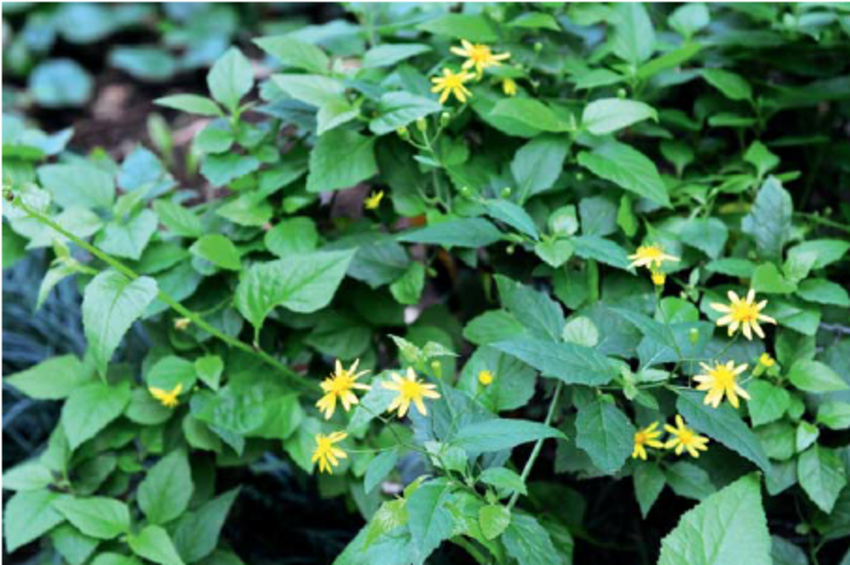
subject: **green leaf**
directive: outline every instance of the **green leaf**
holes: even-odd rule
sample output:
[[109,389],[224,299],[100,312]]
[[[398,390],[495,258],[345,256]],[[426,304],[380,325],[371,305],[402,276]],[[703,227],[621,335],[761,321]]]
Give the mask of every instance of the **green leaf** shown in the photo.
[[66,523],[54,528],[50,533],[50,541],[56,549],[70,565],[81,565],[86,562],[99,544],[99,540],[95,539],[80,532],[72,526]]
[[556,136],[547,135],[538,137],[528,142],[517,151],[511,163],[511,171],[516,181],[519,195],[519,201],[523,202],[532,196],[550,189],[554,184],[563,169],[569,146],[563,139]]
[[353,131],[336,129],[328,132],[321,136],[311,154],[307,184],[307,192],[314,192],[332,191],[351,187],[373,176],[378,172],[375,159],[374,146],[376,139],[372,137],[362,136]]
[[499,38],[495,25],[488,19],[482,16],[463,14],[444,14],[444,15],[418,25],[417,29],[437,35],[443,35],[459,39],[466,39],[473,42],[488,43],[496,42]]
[[368,50],[363,57],[363,67],[367,69],[371,68],[390,67],[402,61],[424,53],[432,51],[431,46],[423,44],[387,44],[383,43]]
[[523,208],[507,200],[491,199],[484,202],[488,213],[492,218],[502,221],[518,231],[527,235],[536,240],[539,240],[539,234],[533,219],[529,215]]
[[220,188],[229,184],[233,181],[251,173],[259,169],[261,164],[258,159],[250,155],[242,155],[235,153],[227,153],[219,155],[208,155],[202,160],[200,172],[216,188]]
[[658,116],[656,110],[650,106],[641,102],[616,98],[597,99],[587,105],[582,114],[582,127],[595,135],[603,135],[615,132],[647,119],[658,121]]
[[706,270],[710,272],[722,274],[733,277],[751,278],[755,268],[755,264],[749,260],[733,258],[724,258],[710,262],[705,266]]
[[594,349],[571,343],[554,343],[534,338],[517,338],[492,344],[491,346],[519,359],[540,371],[543,376],[559,379],[567,384],[579,384],[599,386],[610,382],[619,374],[612,363],[603,355]]
[[313,45],[285,35],[262,37],[253,40],[256,45],[288,67],[302,69],[309,72],[322,74],[328,71],[330,62],[328,56],[319,48]]
[[591,259],[621,269],[625,270],[629,269],[629,263],[626,250],[616,243],[608,239],[590,235],[581,236],[575,237],[570,240],[573,244],[577,255],[585,259]]
[[548,106],[536,99],[528,98],[513,97],[501,99],[493,108],[491,112],[492,116],[515,120],[537,132],[545,132],[560,133],[575,130],[575,125],[564,121],[561,116],[554,111]]
[[61,421],[71,449],[74,450],[84,442],[94,437],[104,428],[122,414],[131,397],[131,393],[129,383],[125,381],[115,385],[109,385],[99,381],[78,388],[69,396],[62,409]]
[[712,68],[710,69],[702,69],[701,74],[704,79],[724,94],[727,98],[737,101],[747,100],[752,98],[752,89],[749,83],[741,76],[732,72],[720,69]]
[[561,306],[547,294],[536,290],[529,286],[523,285],[502,275],[495,276],[501,302],[527,330],[529,330],[541,339],[547,338],[552,341],[560,341],[565,322]]
[[148,472],[143,481],[139,484],[137,496],[139,505],[150,523],[157,524],[164,524],[177,518],[187,510],[194,489],[189,462],[185,451],[176,449],[158,461]]
[[31,398],[43,400],[56,400],[66,398],[75,390],[91,380],[92,375],[75,355],[70,354],[48,359],[29,369],[3,378],[3,382],[12,386],[19,391]]
[[511,314],[503,310],[493,310],[484,313],[470,321],[463,330],[463,337],[476,345],[483,345],[510,339],[524,333],[524,326]]
[[848,385],[841,377],[826,364],[812,360],[801,359],[795,362],[791,367],[788,373],[788,378],[794,386],[801,390],[814,393],[822,393],[827,392],[840,391],[848,389]]
[[502,534],[509,525],[511,520],[511,513],[509,509],[499,504],[489,504],[479,508],[479,524],[485,538],[492,541]]
[[390,285],[390,292],[399,304],[414,305],[418,303],[424,288],[426,269],[420,262],[411,262],[404,274],[398,279]]
[[138,260],[144,251],[157,228],[158,221],[155,213],[145,208],[126,222],[116,219],[107,224],[97,240],[98,246],[105,252],[115,256]]
[[799,456],[797,467],[797,474],[802,488],[813,502],[824,512],[831,513],[841,491],[847,483],[845,468],[841,458],[837,455],[835,451],[816,444]]
[[741,226],[743,231],[754,238],[760,257],[767,260],[780,261],[782,256],[782,249],[791,236],[791,218],[793,211],[793,205],[790,194],[783,188],[779,180],[771,176],[766,179],[759,191],[749,215],[743,218]]
[[132,281],[122,274],[111,270],[100,273],[87,285],[82,305],[83,323],[86,337],[99,373],[104,375],[113,353],[134,321],[140,318],[147,308],[156,297],[158,290],[156,281],[148,277],[140,277]]
[[633,424],[613,402],[605,399],[595,399],[585,405],[580,406],[576,420],[576,445],[588,454],[596,467],[607,474],[614,474],[623,466],[633,450],[634,435],[636,430]]
[[511,517],[511,522],[502,535],[501,539],[508,555],[517,560],[520,565],[563,565],[564,561],[562,555],[555,547],[549,534],[533,516],[515,511]]
[[16,465],[10,469],[6,469],[2,475],[2,479],[3,489],[13,491],[33,491],[43,489],[54,483],[53,471],[38,459],[32,459]]
[[418,551],[419,562],[423,562],[441,543],[452,535],[454,520],[448,506],[451,496],[452,484],[443,479],[436,479],[420,485],[407,500],[406,506],[409,517],[409,526],[413,541]]
[[203,233],[203,228],[200,220],[195,213],[179,204],[165,200],[157,200],[153,202],[153,208],[161,223],[165,225],[168,229],[176,235],[183,237],[195,238],[200,237]]
[[525,420],[497,418],[462,426],[451,442],[452,445],[470,451],[480,453],[499,451],[512,448],[521,444],[547,438],[566,439],[563,433],[556,429],[540,423]]
[[796,245],[788,250],[789,259],[795,256],[799,256],[811,253],[816,257],[810,268],[819,269],[840,260],[847,252],[850,248],[850,242],[839,240],[820,239],[822,240],[809,240]]
[[695,43],[689,43],[672,50],[641,65],[636,74],[639,79],[644,80],[649,79],[665,70],[673,69],[680,66],[697,55],[702,49],[702,45]]
[[744,160],[753,165],[757,171],[758,178],[763,178],[765,174],[775,168],[780,162],[779,158],[768,150],[766,146],[759,141],[754,141],[747,150],[744,156]]
[[123,502],[110,498],[98,496],[86,498],[77,498],[69,495],[54,501],[54,507],[72,524],[85,534],[98,539],[111,540],[122,534],[130,533],[130,516],[128,506]]
[[766,453],[758,439],[742,420],[734,409],[725,404],[716,409],[703,404],[705,393],[687,390],[678,391],[679,396],[676,405],[678,410],[686,420],[687,425],[717,441],[754,463],[765,472],[770,472],[771,466]]
[[244,194],[231,200],[216,210],[215,214],[241,226],[254,227],[260,227],[269,222],[274,214],[274,210],[269,202],[255,194]]
[[727,241],[729,232],[725,224],[720,220],[716,218],[692,218],[685,222],[680,233],[682,242],[700,250],[713,259],[717,259],[721,255]]
[[39,64],[29,75],[28,88],[31,95],[39,105],[48,108],[75,107],[81,107],[89,100],[94,89],[94,81],[91,76],[84,68],[74,61],[69,59],[50,59]]
[[666,482],[665,475],[659,466],[652,464],[643,464],[638,466],[634,469],[633,480],[637,500],[643,517],[646,518],[652,507],[665,486]]
[[91,563],[91,565],[142,565],[141,561],[134,556],[128,556],[116,553],[104,552],[105,553],[100,553],[95,557]]
[[223,113],[216,103],[208,98],[202,96],[191,94],[178,94],[155,99],[154,102],[157,105],[197,115],[216,117],[222,117]]
[[493,224],[482,218],[464,218],[432,224],[423,228],[406,232],[397,237],[397,241],[409,243],[422,243],[435,245],[473,248],[486,247],[502,239],[502,234]]
[[712,495],[716,490],[712,483],[710,475],[702,468],[687,461],[678,461],[666,468],[666,479],[671,488],[677,495],[696,500],[701,501]]
[[115,184],[113,175],[95,166],[85,162],[77,162],[68,164],[53,164],[40,166],[37,172],[40,184],[51,193],[54,201],[64,208],[75,206],[94,208],[110,209],[115,199]]
[[59,495],[46,489],[24,492],[18,492],[7,501],[4,511],[4,534],[6,541],[6,550],[10,553],[23,546],[43,536],[57,525],[64,521],[64,516],[54,509],[53,504]]
[[411,94],[407,92],[390,92],[381,96],[377,109],[378,115],[369,122],[369,129],[377,135],[382,135],[395,132],[396,129],[410,124],[418,119],[440,111],[442,109],[442,105],[428,98]]
[[381,483],[393,470],[398,462],[399,456],[398,449],[390,449],[381,453],[371,461],[366,471],[364,479],[364,489],[367,494],[373,491],[375,487]]
[[832,430],[842,430],[850,428],[850,402],[834,401],[819,405],[817,416],[817,423],[821,424]]
[[624,3],[616,5],[613,9],[613,21],[614,27],[613,50],[615,54],[635,67],[651,57],[655,49],[655,32],[651,21],[644,5],[639,3]]
[[578,156],[578,161],[580,165],[588,169],[596,175],[640,196],[647,198],[665,207],[670,205],[667,190],[653,162],[640,152],[628,145],[614,141],[609,141],[597,147],[591,152],[581,152]]
[[710,14],[708,8],[703,3],[694,3],[692,4],[684,4],[674,10],[668,18],[668,24],[686,39],[707,26],[710,22]]
[[771,545],[764,510],[762,506],[760,484],[756,475],[747,475],[706,499],[691,510],[683,514],[676,528],[662,540],[661,553],[658,565],[722,565],[734,563],[746,563],[750,565],[771,565],[770,549]]
[[[536,381],[536,371],[524,363],[491,347],[481,347],[469,358],[462,371],[459,388],[477,396],[479,402],[493,412],[514,409],[525,405],[533,395]],[[485,370],[490,371],[494,378],[492,383],[485,388],[478,381],[478,373]],[[504,331],[504,327],[498,327],[498,320],[491,329],[496,332]]]
[[226,492],[204,504],[196,510],[185,515],[178,521],[174,537],[174,542],[179,554],[186,563],[195,563],[212,554],[218,544],[220,533],[229,512],[240,491],[240,486]]
[[845,288],[840,285],[824,279],[808,279],[801,282],[797,291],[797,295],[807,301],[842,307],[850,307],[850,296]]
[[232,47],[217,60],[207,75],[207,85],[214,99],[220,103],[233,114],[238,109],[241,98],[250,92],[254,83],[252,67],[249,62],[238,48]]
[[145,559],[161,565],[184,565],[167,531],[160,526],[152,525],[148,525],[137,534],[129,536],[127,543],[132,551],[137,555]]
[[575,250],[574,246],[569,240],[555,239],[548,239],[536,244],[534,248],[535,254],[552,267],[557,269],[567,262],[572,256]]
[[320,75],[286,74],[274,74],[271,81],[282,91],[292,98],[311,106],[320,107],[333,102],[345,102],[344,94],[345,88],[342,82],[332,78]]
[[242,273],[235,297],[235,304],[244,317],[258,330],[269,313],[277,306],[282,306],[296,312],[307,313],[316,311],[328,305],[344,277],[354,254],[352,250],[346,251],[318,252],[295,255],[275,261],[255,264],[248,270]]
[[210,262],[215,265],[224,269],[236,271],[241,270],[241,261],[239,251],[230,239],[220,234],[207,234],[200,238],[190,247],[190,251],[195,255]]
[[221,376],[224,369],[224,364],[221,358],[217,355],[208,355],[197,358],[194,363],[194,368],[199,379],[213,390],[218,390]]
[[483,471],[477,480],[494,487],[499,490],[512,491],[524,495],[528,493],[524,482],[521,476],[507,468],[501,467],[492,467]]
[[751,285],[758,293],[777,294],[789,294],[796,290],[796,285],[786,280],[780,273],[777,267],[772,263],[765,263],[758,266],[753,272],[752,277]]
[[548,29],[554,31],[561,31],[561,28],[554,16],[550,14],[542,12],[524,12],[507,24],[510,27],[525,29]]
[[340,100],[329,100],[322,104],[317,115],[318,127],[317,134],[320,136],[326,132],[338,127],[355,119],[360,115],[360,111],[344,98]]
[[790,406],[790,394],[785,390],[775,386],[767,381],[758,380],[754,382],[748,387],[748,391],[751,396],[748,406],[753,425],[763,425],[777,420],[782,417]]
[[264,235],[264,242],[268,250],[278,257],[283,258],[293,254],[308,253],[314,251],[318,245],[319,237],[315,222],[310,218],[306,217],[295,217],[282,220]]

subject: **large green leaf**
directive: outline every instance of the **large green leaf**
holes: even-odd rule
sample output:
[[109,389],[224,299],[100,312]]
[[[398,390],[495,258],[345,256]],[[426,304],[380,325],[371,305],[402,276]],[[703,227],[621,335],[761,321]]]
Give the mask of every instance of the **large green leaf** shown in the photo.
[[752,89],[749,83],[742,77],[735,73],[721,69],[713,68],[709,69],[703,69],[701,72],[702,77],[713,86],[719,90],[728,98],[732,100],[739,101],[750,99],[752,96]]
[[771,466],[766,453],[758,439],[733,408],[725,404],[716,409],[703,403],[705,393],[688,390],[679,391],[679,395],[676,405],[678,410],[684,417],[688,425],[698,431],[721,443],[754,463],[766,473],[770,472]]
[[581,152],[578,156],[578,161],[580,165],[588,169],[596,175],[612,182],[624,189],[651,200],[663,206],[670,206],[667,189],[662,180],[654,163],[643,154],[629,145],[614,141],[609,141],[588,152]]
[[762,185],[757,195],[749,215],[743,218],[741,226],[743,231],[754,237],[760,258],[777,261],[781,259],[783,246],[791,238],[791,219],[793,211],[793,203],[790,195],[775,177],[769,177]]
[[459,39],[466,39],[470,41],[488,43],[498,41],[498,34],[494,24],[484,16],[477,15],[448,13],[418,25],[418,29],[437,35],[444,35]]
[[553,543],[549,534],[534,517],[524,513],[514,512],[511,517],[511,522],[502,535],[502,539],[507,553],[521,565],[563,565],[564,559]]
[[405,92],[391,92],[383,95],[378,104],[378,115],[370,121],[369,126],[370,130],[377,135],[382,135],[393,132],[398,128],[406,126],[419,119],[442,110],[442,105],[430,99]]
[[635,432],[635,427],[625,415],[613,402],[600,398],[580,407],[576,421],[576,428],[577,434],[576,445],[588,454],[596,467],[608,474],[614,474],[623,466],[633,449],[633,440]]
[[404,233],[396,238],[401,242],[435,244],[434,245],[475,248],[488,246],[502,239],[502,233],[490,222],[482,218],[462,218],[438,223]]
[[766,518],[762,505],[760,484],[757,475],[747,475],[708,498],[682,516],[676,528],[662,540],[661,554],[658,565],[725,565],[735,563],[751,565],[771,565],[771,545]]
[[109,270],[99,274],[87,285],[82,305],[84,331],[92,354],[99,372],[105,374],[107,365],[123,337],[134,321],[140,318],[150,303],[155,299],[158,292],[156,281],[148,277],[142,277],[132,280],[117,271]]
[[30,397],[35,399],[54,400],[65,398],[78,388],[91,380],[92,374],[75,355],[64,355],[48,359],[29,369],[3,378],[4,383],[8,384]]
[[6,541],[6,549],[10,554],[18,548],[31,542],[43,536],[58,524],[64,521],[64,516],[54,509],[53,504],[59,495],[46,489],[37,490],[17,493],[7,501],[4,511],[4,534]]
[[361,136],[352,130],[335,129],[322,135],[310,155],[309,171],[307,181],[307,192],[333,191],[351,187],[373,176],[378,172],[374,153],[375,137]]
[[61,513],[76,527],[85,534],[98,539],[111,540],[122,534],[130,533],[130,516],[128,506],[123,502],[110,498],[100,496],[87,498],[79,498],[71,496],[66,496],[54,501],[54,507]]
[[616,4],[612,13],[614,26],[613,49],[615,54],[635,67],[651,57],[655,49],[655,32],[650,18],[645,6],[639,2]]
[[438,479],[424,483],[418,487],[408,499],[406,505],[409,517],[409,525],[412,536],[417,549],[419,563],[424,562],[427,558],[443,541],[451,536],[454,526],[454,520],[450,511],[447,507],[453,487],[451,483],[444,479]]
[[258,331],[266,317],[277,306],[282,306],[296,312],[309,313],[325,307],[331,301],[346,272],[355,252],[349,251],[318,252],[301,254],[270,262],[256,264],[242,274],[235,298],[235,304],[244,317],[250,321]]
[[794,386],[801,390],[814,393],[819,393],[839,391],[848,389],[848,384],[826,364],[812,360],[801,359],[794,363],[789,370],[788,374],[788,378]]
[[813,502],[822,510],[827,513],[831,513],[840,493],[847,483],[845,467],[841,459],[835,451],[816,444],[800,455],[797,464],[797,474],[802,488]]
[[137,555],[145,559],[161,565],[184,565],[167,531],[160,526],[152,525],[148,525],[137,534],[129,536],[127,543],[132,551]]
[[150,523],[157,524],[164,524],[179,517],[187,508],[194,489],[191,474],[191,470],[186,452],[182,450],[175,450],[158,461],[148,472],[144,480],[139,484],[137,496],[139,505]]
[[184,237],[190,237],[194,238],[199,237],[203,234],[203,228],[200,220],[195,213],[180,204],[165,200],[156,200],[153,204],[153,208],[162,224],[175,234]]
[[203,559],[213,552],[218,544],[220,533],[231,507],[240,492],[241,488],[237,487],[207,502],[196,510],[186,514],[178,521],[174,535],[174,542],[179,554],[186,563],[194,563]]
[[77,388],[68,398],[62,409],[61,422],[71,449],[75,449],[84,442],[94,437],[104,428],[122,414],[125,408],[130,401],[131,393],[129,383],[125,381],[114,385],[110,385],[100,381],[95,381],[90,384]]
[[498,418],[469,424],[460,428],[452,441],[452,445],[477,453],[497,451],[514,447],[521,444],[547,438],[567,439],[562,432],[549,426],[536,422],[517,419],[498,419]]
[[516,153],[511,163],[511,171],[516,182],[519,195],[519,201],[522,202],[534,195],[547,190],[552,187],[563,169],[569,146],[562,136],[547,135],[537,137],[523,145]]
[[582,115],[582,127],[595,135],[603,135],[615,132],[638,122],[648,119],[658,120],[657,111],[646,103],[616,98],[607,98],[593,101],[586,106]]
[[536,337],[553,341],[560,341],[565,323],[563,312],[560,305],[545,293],[519,283],[503,275],[495,275],[500,299],[504,307],[529,331]]
[[285,35],[262,37],[254,40],[255,44],[288,67],[296,68],[321,74],[327,72],[329,67],[329,58],[319,47]]
[[581,384],[593,386],[605,385],[613,380],[618,373],[614,365],[603,355],[594,349],[571,343],[555,343],[533,338],[518,338],[490,344],[495,348],[519,359],[540,371],[543,376],[556,378],[568,384]]
[[242,98],[253,88],[253,71],[250,63],[238,48],[232,47],[218,59],[211,69],[207,76],[207,85],[215,100],[222,104],[232,113],[236,111]]
[[87,208],[99,208],[110,209],[115,198],[115,185],[113,176],[102,169],[85,162],[75,162],[77,163],[44,165],[38,169],[38,175],[41,185],[51,193],[54,201],[64,208],[72,206],[81,206]]
[[241,269],[241,261],[239,251],[230,239],[220,234],[207,234],[200,238],[190,247],[190,251],[195,255],[208,261],[215,265],[224,269],[237,271]]

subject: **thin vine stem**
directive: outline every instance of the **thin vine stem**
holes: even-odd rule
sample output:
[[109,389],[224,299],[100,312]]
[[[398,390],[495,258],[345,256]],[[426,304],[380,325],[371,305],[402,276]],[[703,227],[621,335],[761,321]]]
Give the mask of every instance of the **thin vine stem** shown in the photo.
[[[264,351],[253,347],[224,333],[206,321],[198,314],[188,309],[166,292],[160,289],[157,298],[201,329],[229,345],[260,359],[278,370],[282,375],[287,384],[303,391],[315,392],[314,387],[303,377]],[[48,217],[33,209],[16,196],[12,203],[34,219],[54,230],[131,280],[137,280],[141,276],[129,267],[102,250],[71,233]]]
[[[541,451],[544,438],[537,440],[521,474],[522,483],[525,483]],[[558,381],[552,398],[544,424],[548,426],[550,425],[555,413],[557,405],[563,385],[563,381]],[[507,506],[508,510],[512,510],[516,503],[519,497],[519,492],[515,491],[511,497]]]

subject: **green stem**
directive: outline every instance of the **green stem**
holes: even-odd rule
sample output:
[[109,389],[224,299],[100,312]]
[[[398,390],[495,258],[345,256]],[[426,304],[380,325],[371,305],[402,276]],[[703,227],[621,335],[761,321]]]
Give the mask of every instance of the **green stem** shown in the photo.
[[819,224],[848,233],[850,233],[850,226],[829,220],[813,214],[803,213],[796,213],[793,215],[805,218]]
[[[196,326],[231,346],[256,357],[280,371],[287,383],[295,388],[307,391],[313,391],[314,387],[302,376],[296,373],[279,361],[264,351],[257,349],[226,334],[207,322],[198,314],[189,310],[164,291],[158,290],[158,298],[183,317],[188,319]],[[31,217],[61,234],[120,273],[132,280],[138,279],[140,276],[130,268],[97,247],[74,235],[46,216],[31,208],[17,197],[13,203]]]
[[[522,483],[525,483],[541,450],[544,439],[540,438],[535,444],[531,454],[521,474]],[[550,425],[555,413],[561,390],[563,385],[563,381],[558,381],[552,398],[544,424],[548,426]],[[512,496],[507,506],[508,510],[512,510],[518,499],[520,493],[515,491]]]

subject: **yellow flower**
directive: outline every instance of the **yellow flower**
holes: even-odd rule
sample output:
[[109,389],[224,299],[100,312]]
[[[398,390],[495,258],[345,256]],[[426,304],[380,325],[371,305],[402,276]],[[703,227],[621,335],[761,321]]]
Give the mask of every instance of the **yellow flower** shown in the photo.
[[513,79],[509,78],[505,78],[502,82],[502,88],[505,95],[511,97],[516,96],[517,92],[517,84]]
[[476,77],[473,74],[464,72],[454,73],[448,68],[443,68],[443,77],[435,77],[430,80],[435,84],[431,91],[435,93],[442,92],[439,100],[442,105],[447,99],[451,93],[462,103],[466,103],[467,97],[472,97],[472,93],[464,85],[464,83]]
[[484,69],[493,66],[500,66],[502,62],[510,57],[510,53],[503,53],[498,55],[494,55],[489,46],[481,44],[473,44],[466,40],[461,40],[462,47],[453,47],[449,50],[456,55],[467,58],[461,67],[465,70],[475,68],[478,75],[482,74]]
[[378,208],[382,199],[384,196],[384,191],[378,191],[372,193],[369,197],[364,200],[364,207],[367,209],[373,210]]
[[328,435],[320,434],[315,435],[316,446],[311,461],[313,464],[318,460],[320,472],[326,472],[333,475],[333,467],[340,465],[338,460],[347,458],[347,452],[333,445],[347,438],[347,433],[338,431]]
[[490,385],[493,381],[493,374],[488,370],[483,370],[478,373],[478,380],[481,385],[486,386]]
[[170,392],[156,387],[149,387],[150,394],[156,399],[160,401],[163,406],[170,408],[176,407],[179,403],[177,398],[182,391],[182,383],[178,383]]
[[698,375],[693,379],[700,384],[696,390],[708,391],[703,402],[717,408],[725,395],[733,407],[739,408],[738,395],[748,400],[751,396],[737,384],[737,377],[749,367],[746,363],[735,368],[734,361],[730,361],[725,364],[717,363],[713,368],[703,363],[699,364],[707,374]]
[[182,331],[188,328],[192,321],[188,318],[179,318],[174,321],[174,326],[175,330]]
[[746,339],[751,340],[753,330],[760,338],[764,339],[765,335],[758,321],[776,324],[776,320],[759,312],[767,305],[767,299],[755,304],[755,289],[750,289],[745,300],[738,297],[734,291],[728,291],[729,305],[712,302],[711,306],[714,310],[727,314],[717,320],[717,326],[729,325],[728,335],[733,336],[740,326]]
[[655,245],[643,246],[638,247],[636,253],[628,256],[632,262],[628,267],[641,267],[645,266],[649,268],[655,267],[656,269],[662,266],[664,261],[678,262],[680,258],[664,253],[661,245],[653,244]]
[[653,271],[651,274],[651,278],[654,285],[659,286],[664,286],[666,279],[666,274],[662,272],[658,271]]
[[387,411],[391,412],[398,409],[398,417],[403,418],[408,411],[411,403],[415,403],[417,409],[423,416],[427,415],[427,410],[422,398],[428,398],[437,399],[441,397],[434,389],[435,385],[418,381],[415,373],[412,368],[407,368],[406,379],[397,373],[393,372],[391,376],[394,382],[382,382],[382,387],[389,390],[397,391],[398,394],[388,407]]
[[319,384],[325,394],[315,405],[323,412],[326,419],[330,419],[335,410],[337,399],[341,402],[346,412],[350,409],[352,405],[358,404],[359,401],[353,389],[369,390],[371,386],[355,382],[360,377],[370,371],[355,372],[360,361],[357,359],[348,370],[344,369],[340,361],[336,359],[335,372]]
[[691,429],[686,427],[681,415],[677,415],[675,419],[677,427],[665,425],[665,430],[674,436],[665,443],[665,449],[671,449],[675,448],[675,454],[680,455],[686,449],[691,456],[695,458],[699,457],[698,450],[703,451],[707,450],[706,444],[709,440],[705,437],[699,435]]
[[759,363],[765,367],[769,368],[775,365],[775,361],[769,354],[765,352],[760,356]]
[[634,449],[632,454],[632,458],[640,458],[647,461],[646,446],[657,448],[663,448],[664,444],[656,439],[663,433],[659,430],[657,430],[658,422],[654,422],[645,428],[638,430],[634,435]]

